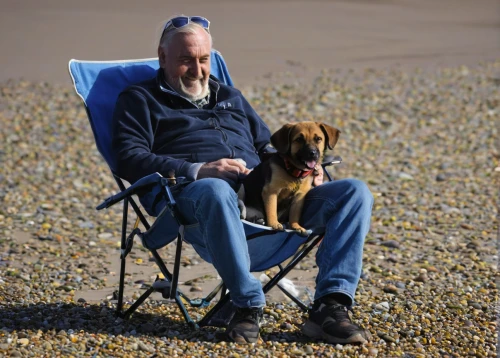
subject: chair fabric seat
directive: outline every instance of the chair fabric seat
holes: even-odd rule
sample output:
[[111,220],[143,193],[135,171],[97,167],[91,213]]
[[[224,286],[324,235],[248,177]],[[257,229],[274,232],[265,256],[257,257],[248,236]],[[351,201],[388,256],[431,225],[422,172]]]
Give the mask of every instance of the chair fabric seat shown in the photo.
[[[280,232],[276,232],[269,227],[256,224],[242,220],[246,236],[258,236],[247,241],[251,265],[250,271],[255,272],[264,271],[281,263],[291,257],[307,239],[290,230]],[[141,235],[143,246],[149,249],[158,249],[167,245],[176,239],[179,227],[174,217],[168,208],[160,214],[153,224],[149,231]],[[196,242],[201,235],[198,224],[185,227],[185,241],[189,243]],[[199,255],[206,261],[211,263],[210,255],[203,247],[193,244],[193,246]]]

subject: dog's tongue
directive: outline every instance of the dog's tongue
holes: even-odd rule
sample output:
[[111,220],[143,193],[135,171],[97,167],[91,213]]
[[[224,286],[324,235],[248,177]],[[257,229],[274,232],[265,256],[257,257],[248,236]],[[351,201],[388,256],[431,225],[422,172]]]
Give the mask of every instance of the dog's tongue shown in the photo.
[[308,161],[307,160],[306,165],[309,169],[314,169],[317,163],[317,161]]

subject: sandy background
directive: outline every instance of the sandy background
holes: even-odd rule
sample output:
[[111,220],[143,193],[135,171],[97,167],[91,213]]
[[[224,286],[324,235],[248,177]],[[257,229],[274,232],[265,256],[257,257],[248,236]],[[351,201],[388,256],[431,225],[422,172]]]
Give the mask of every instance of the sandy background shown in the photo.
[[61,0],[34,1],[1,0],[0,5],[0,54],[1,58],[0,83],[11,78],[17,79],[42,80],[58,83],[70,83],[66,65],[69,59],[108,60],[151,57],[155,56],[158,31],[165,19],[175,14],[202,15],[211,20],[215,47],[222,52],[228,64],[236,85],[247,85],[273,72],[291,71],[300,76],[316,75],[319,68],[337,68],[341,69],[395,66],[473,65],[482,60],[491,60],[500,57],[500,2],[493,0],[450,0],[350,1],[330,0],[314,1],[258,0],[171,1],[89,0],[85,1]]
[[[498,266],[500,151],[498,138],[500,105],[500,2],[496,0],[304,1],[252,0],[219,1],[43,0],[0,0],[0,217],[0,356],[154,356],[229,356],[235,352],[247,356],[350,356],[409,357],[466,356],[497,357],[498,333]],[[121,204],[100,212],[94,210],[100,201],[118,190],[95,145],[83,105],[71,87],[66,65],[69,59],[108,60],[156,56],[156,43],[162,20],[179,13],[207,16],[211,21],[215,45],[224,55],[235,82],[273,131],[288,120],[308,116],[340,128],[343,136],[334,150],[344,161],[332,171],[336,178],[356,177],[367,183],[376,198],[363,258],[363,270],[352,314],[355,322],[370,330],[375,339],[368,345],[338,347],[306,339],[299,330],[307,316],[286,303],[278,288],[269,292],[262,330],[263,342],[247,348],[218,344],[211,328],[193,332],[180,319],[176,305],[147,300],[131,320],[119,321],[114,314],[114,291],[118,288]],[[180,289],[192,298],[204,296],[220,281],[213,267],[203,262],[189,245],[183,247]],[[138,298],[159,272],[138,239],[127,259],[125,302]],[[286,276],[302,291],[314,291],[315,266],[314,251]],[[175,246],[169,245],[160,252],[171,270]],[[430,71],[412,71],[415,65]],[[36,83],[46,79],[54,84]]]

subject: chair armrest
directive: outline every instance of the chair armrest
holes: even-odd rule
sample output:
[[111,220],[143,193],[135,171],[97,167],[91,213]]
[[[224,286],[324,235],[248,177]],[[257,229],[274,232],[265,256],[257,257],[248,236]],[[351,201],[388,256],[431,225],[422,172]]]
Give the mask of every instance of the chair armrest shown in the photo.
[[342,158],[339,156],[329,156],[323,159],[325,159],[325,160],[321,165],[329,181],[333,181],[333,179],[329,172],[326,169],[327,166],[331,166],[336,164],[340,164],[342,162]]
[[145,191],[148,189],[150,189],[156,185],[160,184],[163,177],[158,173],[154,173],[140,179],[132,185],[126,189],[114,195],[109,197],[96,207],[97,210],[100,210],[111,207],[111,206],[132,195],[136,194],[140,191]]
[[342,162],[342,158],[339,156],[330,156],[326,157],[324,162],[320,165],[324,168],[327,166],[336,165],[334,164],[339,164]]

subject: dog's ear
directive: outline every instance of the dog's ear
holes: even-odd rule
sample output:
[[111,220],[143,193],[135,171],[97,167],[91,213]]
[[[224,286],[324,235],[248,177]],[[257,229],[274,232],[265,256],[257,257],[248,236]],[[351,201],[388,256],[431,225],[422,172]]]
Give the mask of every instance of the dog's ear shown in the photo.
[[340,134],[339,130],[331,126],[321,123],[318,124],[325,135],[326,139],[325,144],[325,149],[333,149],[337,142]]
[[290,138],[291,130],[293,126],[293,124],[286,124],[280,129],[274,133],[271,137],[271,143],[276,150],[280,153],[284,154],[287,153],[290,147]]

